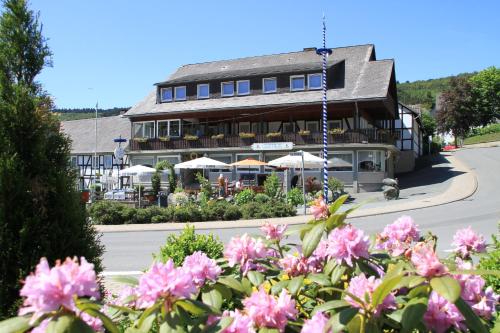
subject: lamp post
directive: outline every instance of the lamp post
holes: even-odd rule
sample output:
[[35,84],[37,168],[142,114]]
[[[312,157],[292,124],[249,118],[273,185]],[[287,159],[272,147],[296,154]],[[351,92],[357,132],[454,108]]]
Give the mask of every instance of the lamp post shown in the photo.
[[328,143],[327,112],[327,82],[326,78],[327,72],[327,56],[332,54],[332,50],[327,48],[326,47],[326,24],[325,17],[323,14],[323,47],[316,50],[317,54],[322,56],[322,86],[323,94],[322,103],[323,141],[323,157],[324,161],[323,170],[323,196],[326,203],[328,203]]

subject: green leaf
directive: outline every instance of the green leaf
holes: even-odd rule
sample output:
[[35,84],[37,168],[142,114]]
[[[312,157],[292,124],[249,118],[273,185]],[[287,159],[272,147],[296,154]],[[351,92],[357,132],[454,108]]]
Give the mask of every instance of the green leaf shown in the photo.
[[258,333],[279,333],[280,331],[276,328],[271,328],[263,327],[259,329]]
[[390,278],[384,277],[381,284],[374,290],[372,297],[372,308],[375,309],[378,307],[397,285],[402,279],[402,275],[397,275],[395,276],[388,276]]
[[451,303],[455,303],[459,297],[461,292],[461,288],[459,284],[455,279],[451,277],[446,275],[446,276],[432,278],[430,282],[432,289]]
[[280,293],[282,289],[287,287],[290,281],[291,280],[284,280],[278,282],[271,287],[271,292],[274,296],[275,295]]
[[309,274],[307,277],[307,279],[311,280],[312,282],[316,283],[321,286],[330,286],[331,284],[330,278],[326,275],[321,273],[316,273],[318,274]]
[[331,274],[337,265],[337,263],[335,259],[331,259],[327,261],[326,265],[325,265],[323,270],[324,274],[329,275]]
[[234,319],[235,318],[224,316],[215,324],[209,327],[202,332],[209,333],[220,333],[230,326]]
[[326,229],[328,233],[335,228],[341,226],[345,220],[347,216],[345,213],[341,213],[332,215],[327,219],[326,224]]
[[327,326],[331,328],[333,333],[339,332],[343,331],[351,320],[356,316],[358,312],[358,308],[347,308],[333,315],[330,319]]
[[329,208],[330,214],[335,214],[335,213],[349,197],[349,194],[345,194],[337,198],[333,204],[331,204]]
[[288,290],[290,294],[294,295],[298,293],[303,284],[304,276],[298,276],[291,279],[287,287]]
[[97,310],[90,308],[86,308],[88,309],[82,310],[84,311],[90,315],[101,320],[106,330],[112,333],[119,333],[119,331],[112,321],[111,320],[111,319],[101,312]]
[[261,285],[264,282],[265,278],[263,274],[259,272],[255,271],[249,271],[247,274],[247,276],[250,281],[253,285],[257,287]]
[[201,302],[194,300],[188,299],[184,299],[186,300],[179,300],[175,302],[175,304],[181,307],[185,310],[192,314],[197,315],[207,314],[214,313],[214,309],[213,309],[209,306]]
[[89,326],[82,320],[74,315],[63,315],[50,322],[46,329],[46,333],[71,333],[75,332],[84,333],[94,333],[93,329]]
[[138,280],[136,277],[130,276],[113,276],[109,279],[114,282],[130,285],[133,286],[137,286],[138,284]]
[[350,306],[351,305],[347,302],[343,300],[333,300],[324,303],[317,306],[313,309],[312,314],[313,315],[317,312],[328,312],[339,308],[346,307]]
[[325,222],[322,222],[313,227],[313,229],[306,234],[303,241],[303,253],[304,257],[308,257],[313,253],[322,237],[323,235]]
[[251,282],[250,281],[248,278],[242,278],[241,283],[244,289],[246,294],[249,296],[251,295],[253,291]]
[[422,321],[425,313],[427,309],[427,305],[428,299],[424,297],[420,298],[411,299],[404,308],[402,312],[401,322],[402,326],[402,333],[406,332],[410,333],[414,331]]
[[426,281],[426,279],[420,276],[404,276],[396,288],[397,289],[404,287],[413,288],[420,285],[421,284]]
[[455,304],[459,311],[464,316],[467,327],[471,329],[473,332],[480,333],[486,333],[490,331],[485,327],[481,320],[474,312],[471,308],[463,299],[459,297],[456,301]]
[[301,241],[303,241],[305,236],[316,224],[314,224],[310,223],[312,224],[308,224],[302,225],[304,226],[300,229],[300,233],[299,236]]
[[223,302],[223,299],[222,294],[216,289],[214,288],[207,292],[203,292],[201,296],[202,296],[202,301],[218,310],[220,310]]
[[[365,325],[365,327],[364,329],[366,333],[380,333],[381,331],[377,325],[377,324],[372,321],[368,321]],[[348,331],[351,332],[351,330]],[[349,327],[350,329],[350,324]],[[357,330],[356,332],[358,332]]]
[[217,282],[227,286],[234,290],[235,290],[241,293],[245,293],[245,290],[243,286],[239,281],[232,277],[226,276],[222,277],[221,276]]
[[335,285],[340,281],[346,270],[346,267],[338,265],[339,266],[336,266],[332,273],[331,278],[332,285]]
[[0,322],[0,332],[10,333],[21,332],[19,333],[24,332],[30,328],[33,327],[29,324],[30,318],[28,317],[24,317],[18,316],[20,317],[16,317],[10,318]]
[[424,297],[428,297],[429,295],[429,287],[426,283],[425,285],[420,285],[410,290],[408,294],[408,298]]

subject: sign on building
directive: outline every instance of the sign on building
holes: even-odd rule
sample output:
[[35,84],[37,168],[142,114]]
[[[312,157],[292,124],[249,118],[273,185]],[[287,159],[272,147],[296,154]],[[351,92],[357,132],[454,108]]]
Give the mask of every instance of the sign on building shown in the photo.
[[251,149],[255,151],[263,151],[282,150],[289,150],[293,149],[293,143],[291,142],[271,142],[269,143],[254,143],[251,145]]

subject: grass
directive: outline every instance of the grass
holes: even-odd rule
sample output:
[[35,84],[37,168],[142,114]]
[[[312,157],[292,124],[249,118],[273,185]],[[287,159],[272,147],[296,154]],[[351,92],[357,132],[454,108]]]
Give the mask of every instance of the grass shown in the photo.
[[481,143],[489,142],[500,141],[500,132],[495,132],[497,133],[491,133],[469,137],[464,140],[464,145],[467,145]]

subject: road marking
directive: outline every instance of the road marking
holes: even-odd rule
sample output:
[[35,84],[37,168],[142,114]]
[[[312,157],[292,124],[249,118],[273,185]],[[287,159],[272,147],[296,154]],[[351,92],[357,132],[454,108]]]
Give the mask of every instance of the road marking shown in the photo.
[[141,275],[144,273],[140,271],[106,271],[104,272],[103,272],[99,275],[106,276],[124,276],[137,275]]

